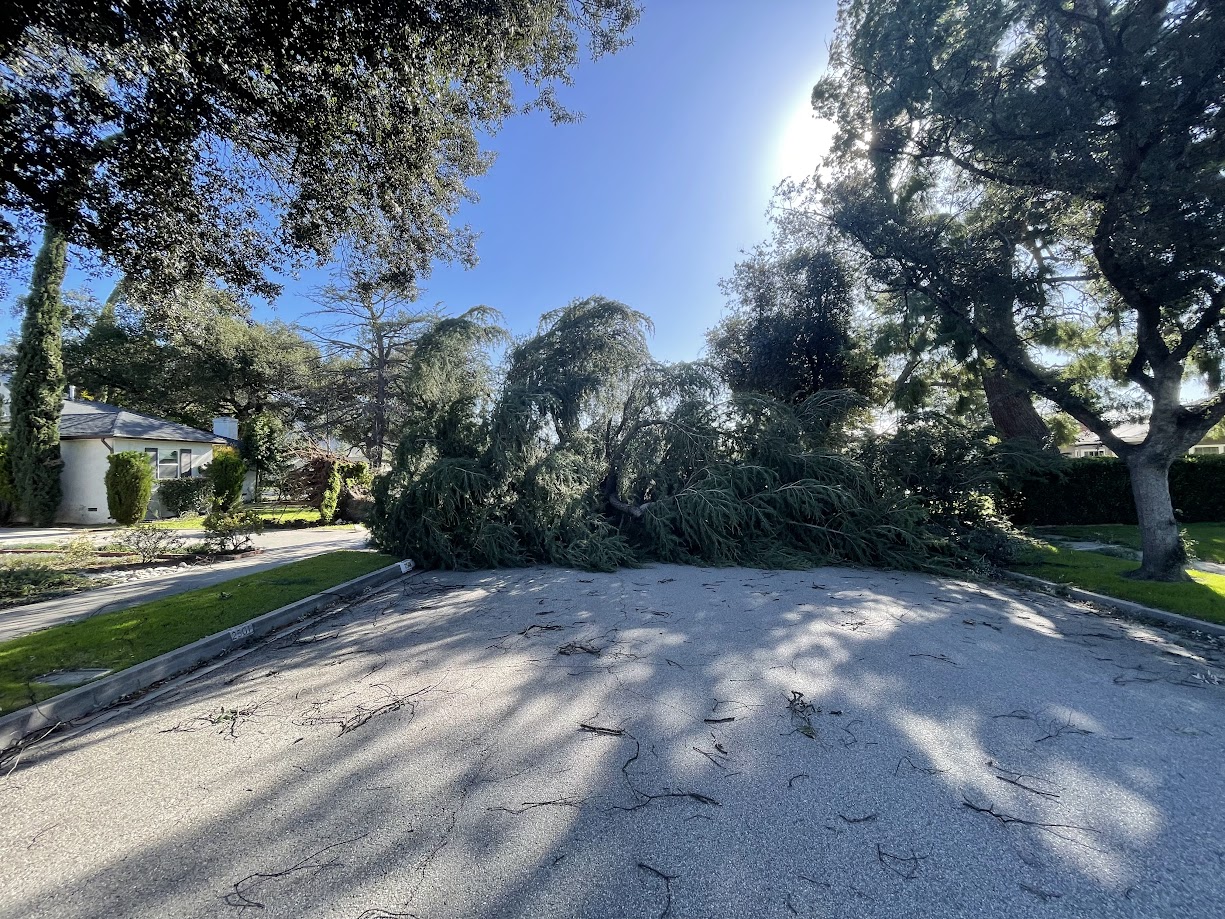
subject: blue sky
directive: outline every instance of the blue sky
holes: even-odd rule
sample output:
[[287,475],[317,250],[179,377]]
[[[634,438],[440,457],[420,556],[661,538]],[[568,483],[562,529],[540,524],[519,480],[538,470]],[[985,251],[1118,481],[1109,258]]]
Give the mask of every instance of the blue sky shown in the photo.
[[[498,157],[490,172],[473,184],[481,199],[459,215],[479,233],[477,268],[439,265],[425,283],[424,304],[440,301],[456,312],[480,303],[499,309],[514,334],[532,332],[541,313],[580,297],[602,293],[651,315],[657,329],[651,348],[663,360],[693,359],[702,348],[704,331],[718,320],[724,303],[717,282],[731,271],[740,251],[766,237],[765,213],[773,186],[787,174],[810,172],[819,154],[819,132],[808,111],[808,96],[824,65],[835,14],[835,0],[654,0],[648,0],[632,46],[617,55],[581,65],[561,99],[586,115],[580,124],[553,126],[542,113],[514,118],[489,142]],[[289,282],[276,304],[257,306],[256,318],[295,321],[313,308],[304,295],[327,274],[315,271]],[[104,297],[110,284],[72,272],[68,286],[90,285]]]

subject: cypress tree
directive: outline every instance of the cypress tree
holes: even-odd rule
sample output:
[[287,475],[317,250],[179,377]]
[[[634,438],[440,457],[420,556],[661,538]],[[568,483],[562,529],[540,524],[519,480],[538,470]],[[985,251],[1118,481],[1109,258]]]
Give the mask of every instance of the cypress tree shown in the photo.
[[33,270],[30,293],[26,299],[22,331],[11,388],[12,429],[10,446],[13,476],[18,508],[34,525],[44,526],[53,522],[61,497],[60,472],[59,421],[66,382],[62,362],[62,331],[64,311],[61,295],[66,263],[67,239],[49,224]]

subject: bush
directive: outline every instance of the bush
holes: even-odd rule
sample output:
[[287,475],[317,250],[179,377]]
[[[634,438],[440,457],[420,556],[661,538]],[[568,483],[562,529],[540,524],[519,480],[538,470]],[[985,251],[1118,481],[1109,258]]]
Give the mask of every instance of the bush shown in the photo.
[[214,447],[212,462],[205,469],[205,474],[212,484],[213,493],[212,504],[212,515],[226,516],[241,503],[243,481],[247,470],[246,465],[239,452],[231,447]]
[[938,413],[921,413],[904,418],[893,435],[869,438],[861,455],[878,483],[892,483],[910,497],[918,500],[927,512],[926,529],[939,545],[968,561],[1006,562],[1017,550],[1014,531],[1004,513],[1009,490],[1058,466],[1060,458],[1039,448],[998,440],[992,427],[976,428]]
[[132,552],[138,555],[145,564],[155,561],[158,557],[181,550],[184,544],[184,539],[173,531],[165,529],[149,524],[141,524],[126,529],[114,543],[123,550]]
[[253,546],[252,536],[263,531],[264,522],[257,512],[243,511],[224,514],[214,512],[205,518],[203,525],[207,533],[206,542],[211,552],[220,554],[244,551],[249,549]]
[[207,477],[201,477],[173,479],[162,482],[158,487],[157,492],[162,509],[169,515],[176,517],[188,512],[204,514],[208,511],[213,494],[213,481]]
[[[1020,485],[1008,498],[1009,515],[1018,525],[1057,525],[1136,524],[1137,518],[1128,470],[1124,461],[1116,458],[1094,458],[1065,459],[1056,469]],[[1169,477],[1176,518],[1182,523],[1225,521],[1225,456],[1187,456],[1174,461]]]
[[66,563],[73,567],[83,567],[95,561],[97,552],[97,547],[94,542],[89,536],[82,534],[71,539],[64,547],[64,558]]
[[143,519],[147,512],[153,489],[153,468],[146,455],[139,451],[124,451],[108,456],[108,469],[105,475],[105,483],[109,515],[121,525],[131,525]]

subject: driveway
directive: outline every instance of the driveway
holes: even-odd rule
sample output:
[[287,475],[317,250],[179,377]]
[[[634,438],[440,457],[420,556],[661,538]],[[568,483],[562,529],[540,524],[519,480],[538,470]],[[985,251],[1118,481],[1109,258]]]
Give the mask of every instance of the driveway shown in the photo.
[[1225,687],[1219,646],[1097,616],[1060,600],[933,577],[836,569],[778,572],[662,566],[600,576],[553,569],[421,576],[403,581],[157,699],[53,743],[37,746],[0,770],[0,917],[548,917],[1220,917],[1225,845]]
[[254,537],[255,545],[265,550],[258,554],[232,561],[221,561],[199,565],[170,566],[139,572],[130,580],[108,587],[103,587],[33,604],[0,610],[0,642],[41,629],[142,603],[205,586],[245,574],[257,572],[332,551],[367,548],[369,534],[363,526],[340,528],[269,531]]

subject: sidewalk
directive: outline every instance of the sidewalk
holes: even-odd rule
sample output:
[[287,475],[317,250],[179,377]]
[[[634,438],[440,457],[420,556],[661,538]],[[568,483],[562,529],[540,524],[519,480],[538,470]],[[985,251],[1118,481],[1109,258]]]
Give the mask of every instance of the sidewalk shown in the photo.
[[[1139,563],[1142,553],[1123,546],[1092,541],[1074,540],[1057,537],[1044,537],[1046,541],[1058,546],[1074,550],[1100,552],[1107,549],[1112,553],[1127,553]],[[1214,574],[1225,574],[1225,565],[1196,559],[1188,561],[1188,568]]]
[[0,641],[6,641],[39,630],[217,583],[240,575],[264,570],[332,551],[367,548],[368,532],[360,526],[347,529],[310,529],[267,532],[255,538],[256,545],[264,549],[262,553],[238,560],[170,569],[155,576],[86,591],[56,599],[0,611]]

